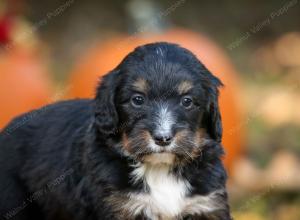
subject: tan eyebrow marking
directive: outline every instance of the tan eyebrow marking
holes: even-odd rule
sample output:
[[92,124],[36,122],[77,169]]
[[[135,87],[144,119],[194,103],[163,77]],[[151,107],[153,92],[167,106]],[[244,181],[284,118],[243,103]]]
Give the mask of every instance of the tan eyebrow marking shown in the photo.
[[193,84],[189,81],[184,81],[180,83],[177,89],[178,89],[179,94],[183,94],[189,91],[193,86]]
[[142,78],[137,79],[133,84],[133,87],[140,92],[146,93],[148,89],[148,85],[146,80]]

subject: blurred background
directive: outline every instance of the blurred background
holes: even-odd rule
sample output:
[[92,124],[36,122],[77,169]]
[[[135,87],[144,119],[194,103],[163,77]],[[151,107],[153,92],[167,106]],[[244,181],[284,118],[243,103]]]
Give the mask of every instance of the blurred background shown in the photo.
[[43,1],[33,0],[0,0],[0,129],[4,128],[7,123],[18,114],[61,100],[73,98],[93,97],[98,78],[117,65],[124,56],[135,47],[148,42],[163,41],[175,42],[193,51],[214,74],[221,78],[225,85],[221,92],[220,102],[224,126],[224,144],[226,151],[224,162],[229,174],[228,186],[230,194],[230,201],[234,218],[240,220],[300,220],[300,4],[298,0],[230,1],[163,0],[159,1],[141,0],[114,1],[52,0]]

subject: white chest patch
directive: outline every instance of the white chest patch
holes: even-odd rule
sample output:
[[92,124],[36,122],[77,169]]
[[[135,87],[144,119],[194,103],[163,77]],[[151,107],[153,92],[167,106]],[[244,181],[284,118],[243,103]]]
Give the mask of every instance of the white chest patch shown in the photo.
[[174,216],[179,214],[182,210],[184,206],[184,199],[189,190],[189,184],[183,181],[176,178],[171,174],[169,172],[169,167],[165,165],[154,166],[146,169],[145,176],[145,180],[150,190],[150,194],[149,196],[152,204],[155,208],[155,212],[164,213],[168,216]]
[[185,198],[189,190],[190,185],[185,181],[178,179],[173,175],[169,172],[170,166],[166,164],[156,164],[154,165],[144,164],[136,168],[134,172],[135,177],[139,179],[142,178],[146,187],[149,189],[149,193],[137,194],[131,194],[131,199],[137,202],[141,205],[140,209],[144,209],[144,210],[151,219],[156,219],[155,215],[156,216],[165,216],[165,218],[170,217],[176,216],[181,213],[185,205]]
[[153,220],[165,219],[166,220],[172,220],[189,213],[192,214],[208,212],[220,208],[217,202],[217,196],[214,194],[210,194],[206,196],[201,196],[187,197],[191,188],[190,184],[186,180],[180,179],[170,173],[170,165],[164,163],[162,164],[145,164],[141,164],[134,170],[133,175],[136,180],[143,179],[145,186],[149,188],[149,193],[130,193],[130,201],[127,203],[125,208],[131,212],[134,217],[142,212],[149,218]]

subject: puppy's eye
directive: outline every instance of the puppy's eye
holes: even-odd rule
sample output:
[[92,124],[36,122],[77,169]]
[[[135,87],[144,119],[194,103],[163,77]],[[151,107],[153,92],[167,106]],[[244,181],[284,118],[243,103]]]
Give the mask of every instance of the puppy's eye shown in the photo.
[[133,106],[138,107],[142,106],[144,104],[145,100],[143,96],[141,95],[135,95],[131,98],[131,102]]
[[191,97],[183,97],[181,100],[181,105],[185,107],[185,108],[189,108],[192,107],[193,103],[193,101]]

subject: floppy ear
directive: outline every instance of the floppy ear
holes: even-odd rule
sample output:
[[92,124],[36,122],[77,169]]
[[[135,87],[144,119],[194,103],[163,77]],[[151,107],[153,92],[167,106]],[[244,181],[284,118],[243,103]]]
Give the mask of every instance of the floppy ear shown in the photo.
[[117,87],[119,83],[119,70],[113,70],[103,77],[101,82],[97,90],[97,93],[95,99],[95,121],[97,128],[101,133],[109,135],[116,133],[117,128],[118,124],[118,115],[115,104],[115,95]]
[[222,138],[222,124],[220,110],[219,111],[218,97],[216,97],[216,99],[210,102],[209,111],[207,124],[207,128],[208,132],[212,138],[216,140],[217,142],[221,142]]
[[221,81],[210,73],[209,74],[208,80],[206,85],[207,87],[208,105],[204,114],[203,121],[204,119],[204,126],[206,127],[207,131],[211,138],[212,138],[218,142],[221,142],[222,138],[222,126],[221,115],[218,102],[219,92],[218,88],[223,85]]

